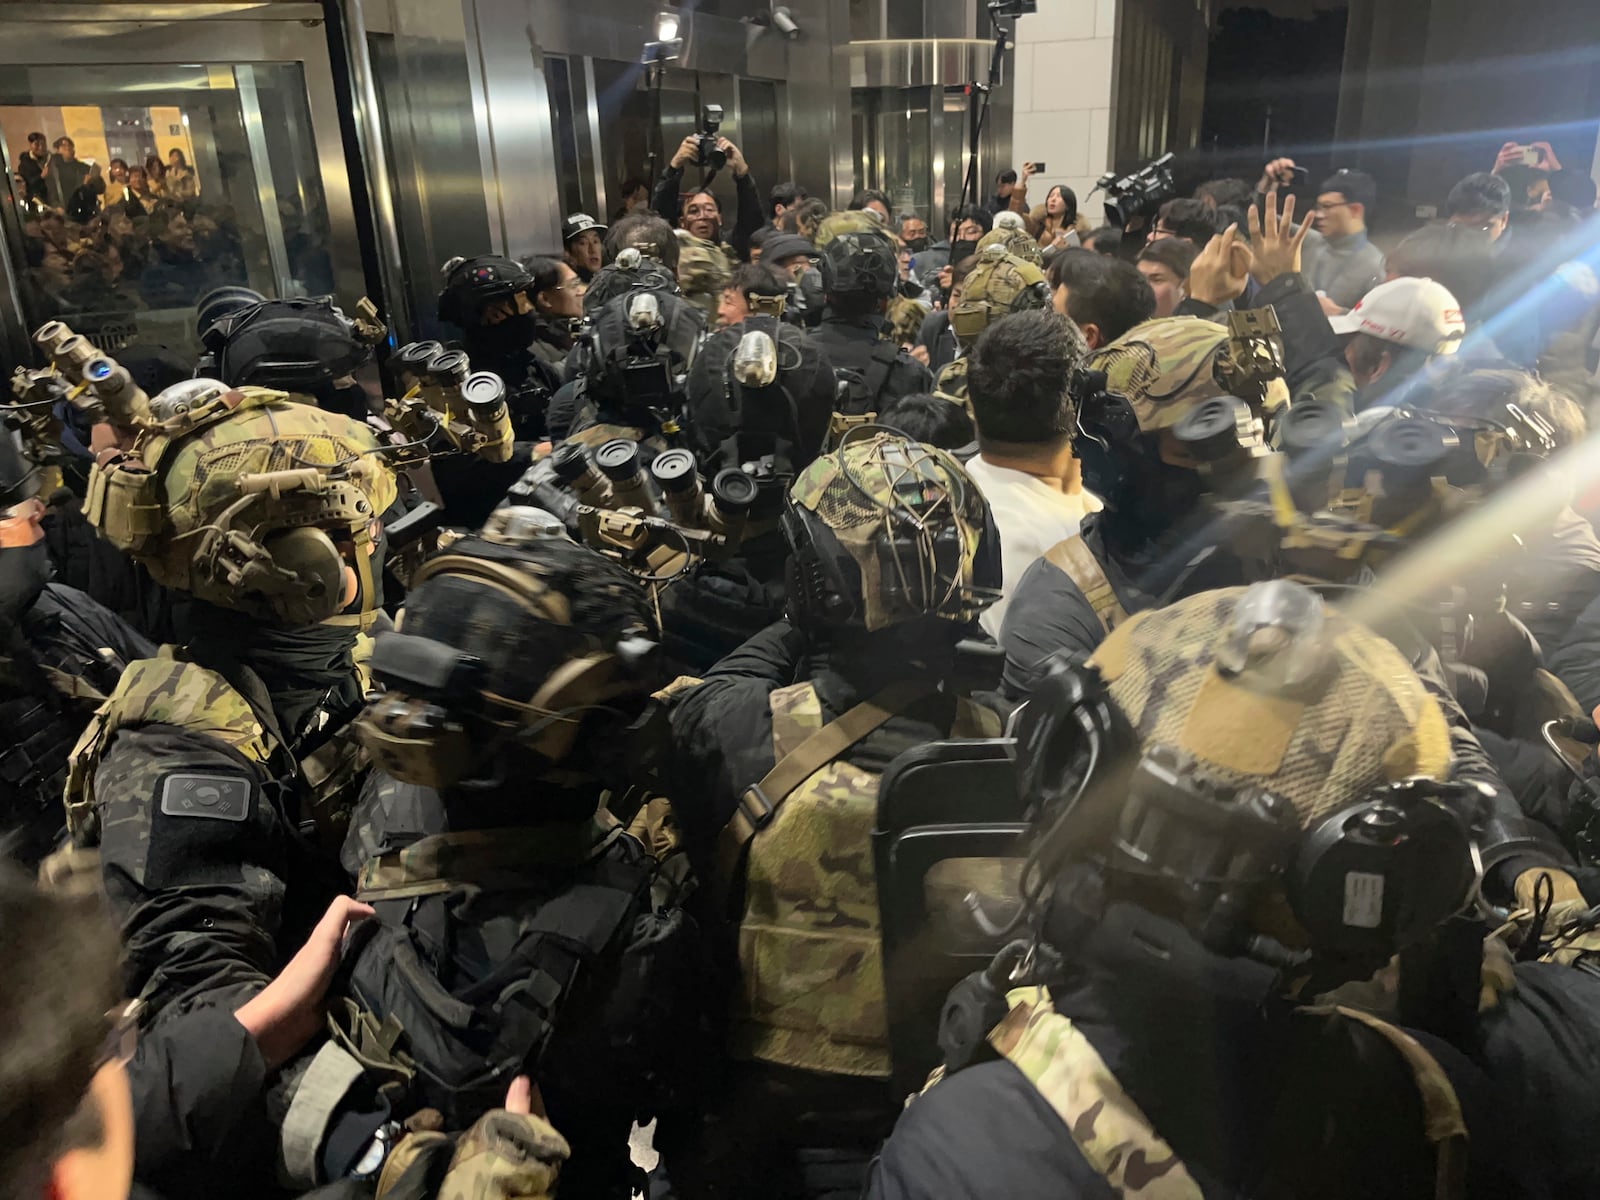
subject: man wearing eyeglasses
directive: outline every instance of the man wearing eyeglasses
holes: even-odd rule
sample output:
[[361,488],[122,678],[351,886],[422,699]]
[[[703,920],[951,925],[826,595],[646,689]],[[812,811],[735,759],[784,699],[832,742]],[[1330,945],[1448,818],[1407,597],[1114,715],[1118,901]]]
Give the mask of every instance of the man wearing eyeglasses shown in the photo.
[[1313,228],[1304,245],[1303,270],[1315,291],[1339,310],[1350,310],[1370,289],[1385,279],[1384,253],[1368,239],[1367,218],[1376,201],[1376,184],[1371,176],[1361,171],[1341,169],[1322,183],[1312,215]]

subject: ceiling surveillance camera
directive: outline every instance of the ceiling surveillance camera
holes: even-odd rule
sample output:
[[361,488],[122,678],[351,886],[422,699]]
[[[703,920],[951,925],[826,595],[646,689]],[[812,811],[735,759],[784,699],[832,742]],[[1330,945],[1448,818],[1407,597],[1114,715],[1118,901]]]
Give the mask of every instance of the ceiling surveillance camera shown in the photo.
[[795,21],[789,8],[785,6],[779,6],[772,11],[772,23],[787,39],[792,40],[798,39],[801,35],[800,27]]

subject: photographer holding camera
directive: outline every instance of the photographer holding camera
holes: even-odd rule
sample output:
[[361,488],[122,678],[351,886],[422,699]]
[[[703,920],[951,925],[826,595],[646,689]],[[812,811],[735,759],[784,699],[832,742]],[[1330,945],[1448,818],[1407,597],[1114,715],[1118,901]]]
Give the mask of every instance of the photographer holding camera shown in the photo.
[[[735,144],[719,133],[723,113],[719,106],[707,105],[701,130],[685,138],[658,182],[652,199],[652,208],[667,220],[695,237],[721,246],[739,261],[748,260],[750,235],[766,221],[763,203],[743,155]],[[719,200],[709,189],[711,182],[724,165],[732,170],[737,196],[737,218],[730,237],[725,241]],[[681,186],[686,167],[698,164],[705,173],[699,185],[686,193]]]

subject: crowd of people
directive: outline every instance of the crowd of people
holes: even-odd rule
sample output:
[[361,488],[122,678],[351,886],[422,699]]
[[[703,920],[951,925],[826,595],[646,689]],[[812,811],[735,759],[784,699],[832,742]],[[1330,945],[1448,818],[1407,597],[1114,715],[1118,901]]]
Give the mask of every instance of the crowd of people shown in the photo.
[[[21,223],[24,259],[18,277],[27,311],[38,319],[77,318],[87,331],[113,327],[133,337],[129,322],[135,312],[190,309],[207,292],[225,285],[246,285],[268,260],[264,238],[249,236],[220,189],[201,190],[199,177],[182,149],[173,148],[164,159],[152,152],[141,167],[116,156],[103,165],[79,159],[72,138],[62,136],[47,151],[45,134],[33,133],[11,175]],[[290,269],[312,292],[332,283],[325,247],[318,246],[287,202],[276,216],[283,223]]]
[[[1600,321],[1593,196],[1540,143],[1446,189],[1445,218],[1381,250],[1368,235],[1376,184],[1351,168],[1304,195],[1291,159],[1093,227],[1067,187],[1030,202],[1031,163],[938,229],[868,189],[839,212],[791,181],[762,193],[733,141],[711,139],[737,199],[727,222],[694,136],[606,222],[573,212],[550,256],[451,258],[436,314],[459,340],[406,344],[387,359],[385,397],[358,382],[388,330],[327,300],[273,299],[220,279],[195,296],[202,359],[176,381],[133,375],[58,327],[37,335],[45,365],[19,372],[0,458],[1,789],[18,869],[0,871],[0,1108],[9,1118],[0,1192],[21,1197],[799,1197],[1539,1197],[1600,1195],[1592,1065],[1600,1054],[1600,657],[1600,554],[1590,432]],[[131,215],[138,189],[83,223],[48,202],[69,176],[38,144],[19,173],[42,238],[118,239],[148,221],[141,288],[196,231],[175,198]]]

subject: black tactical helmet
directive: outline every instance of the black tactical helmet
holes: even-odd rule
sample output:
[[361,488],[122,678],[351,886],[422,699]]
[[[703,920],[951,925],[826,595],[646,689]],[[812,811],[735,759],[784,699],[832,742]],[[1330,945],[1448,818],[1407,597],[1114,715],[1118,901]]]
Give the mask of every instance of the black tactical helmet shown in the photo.
[[682,408],[684,380],[693,364],[704,323],[700,312],[680,296],[645,290],[627,292],[604,305],[592,319],[592,326],[584,338],[579,358],[587,397],[606,413],[633,424],[650,425],[660,420],[665,411]]
[[320,395],[333,380],[346,376],[371,359],[372,347],[358,335],[353,325],[328,299],[267,300],[231,313],[212,326],[207,336],[213,349],[215,378],[233,387],[258,386],[307,395]]
[[776,516],[793,476],[810,464],[823,449],[836,396],[836,380],[826,354],[796,328],[770,316],[753,317],[713,335],[701,347],[687,381],[690,443],[707,478],[724,467],[742,468],[754,474],[762,486],[754,516]]
[[654,688],[648,605],[640,585],[616,566],[552,528],[548,515],[520,507],[496,511],[481,533],[456,543],[421,567],[408,598],[403,632],[381,635],[375,646],[370,669],[386,690],[368,706],[355,728],[377,765],[397,778],[439,788],[478,775],[502,747],[513,743],[551,763],[568,761],[583,727],[628,721]]
[[885,232],[862,230],[844,233],[831,239],[820,250],[820,269],[824,292],[830,295],[856,295],[888,300],[894,293],[898,282],[898,260],[895,245]]
[[264,302],[267,298],[263,294],[245,286],[227,285],[212,290],[201,297],[196,306],[196,335],[204,343],[214,326],[236,313]]
[[617,297],[641,290],[667,295],[681,295],[677,280],[672,271],[655,259],[644,255],[634,248],[630,247],[622,249],[615,261],[598,272],[590,283],[583,299],[585,316],[591,315]]
[[477,326],[486,307],[498,301],[507,300],[531,287],[533,280],[527,269],[515,261],[495,255],[484,255],[467,259],[453,258],[442,267],[445,283],[438,302],[438,318],[465,330]]

